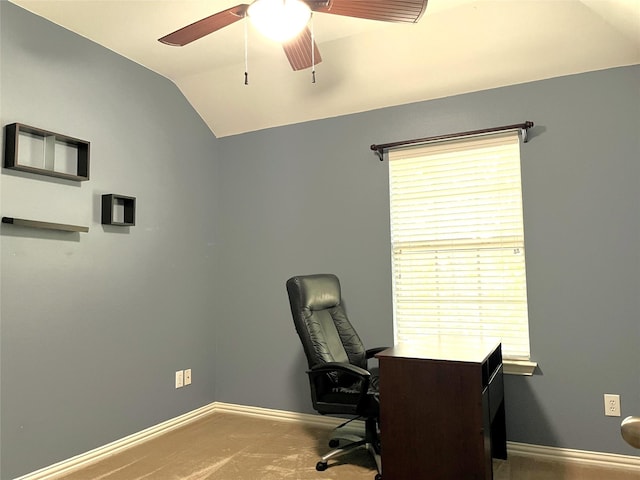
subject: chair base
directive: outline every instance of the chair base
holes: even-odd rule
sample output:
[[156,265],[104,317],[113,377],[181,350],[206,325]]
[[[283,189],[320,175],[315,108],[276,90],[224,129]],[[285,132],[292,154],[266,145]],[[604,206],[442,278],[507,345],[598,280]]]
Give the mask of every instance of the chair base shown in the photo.
[[[316,470],[323,471],[328,468],[328,461],[346,454],[361,448],[365,448],[372,456],[375,460],[378,474],[375,476],[375,480],[381,480],[381,458],[379,448],[377,428],[377,422],[373,419],[366,419],[366,428],[340,427],[335,429],[331,436],[329,443],[329,447],[338,447],[324,455],[316,465]],[[346,445],[339,447],[341,440],[349,442]]]
[[[316,465],[316,470],[323,471],[328,468],[328,461],[361,448],[367,449],[374,459],[376,463],[378,474],[380,474],[381,470],[381,458],[374,445],[363,439],[358,441],[348,444],[343,447],[337,448],[321,457],[320,461]],[[381,479],[381,477],[377,474],[376,479]]]
[[357,442],[366,438],[366,429],[364,423],[352,423],[350,422],[337,427],[332,431],[329,443],[329,447],[336,448],[341,444],[348,444]]

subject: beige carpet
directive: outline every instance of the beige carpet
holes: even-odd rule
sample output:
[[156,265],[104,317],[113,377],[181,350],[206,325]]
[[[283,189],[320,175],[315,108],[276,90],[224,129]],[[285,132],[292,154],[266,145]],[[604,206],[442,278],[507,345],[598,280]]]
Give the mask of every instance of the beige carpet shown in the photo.
[[84,469],[58,478],[68,480],[210,480],[283,480],[287,479],[306,480],[351,480],[362,479],[373,480],[375,465],[365,452],[348,457],[352,463],[334,467],[320,473],[315,470],[319,452],[328,450],[326,444],[330,430],[318,427],[310,427],[303,424],[278,420],[273,421],[242,415],[226,413],[215,413],[191,424],[118,454]]
[[[270,420],[237,414],[217,412],[192,423],[70,474],[59,476],[57,480],[284,480],[373,480],[375,473],[375,463],[364,450],[344,458],[350,463],[334,465],[323,472],[316,472],[315,466],[320,454],[326,453],[330,429],[279,420]],[[494,463],[495,480],[640,480],[640,472],[616,471],[567,465],[551,462],[543,462],[512,456],[508,462]]]

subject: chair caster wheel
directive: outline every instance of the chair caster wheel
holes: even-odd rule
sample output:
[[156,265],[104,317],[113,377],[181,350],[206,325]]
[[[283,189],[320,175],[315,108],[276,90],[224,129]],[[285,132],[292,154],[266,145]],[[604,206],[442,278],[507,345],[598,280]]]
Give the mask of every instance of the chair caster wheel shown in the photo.
[[379,472],[375,477],[374,480],[382,480],[382,476]]
[[339,440],[335,439],[331,439],[328,444],[330,448],[335,448],[339,446]]
[[316,465],[316,470],[319,471],[323,471],[327,469],[327,463],[325,462],[318,462]]

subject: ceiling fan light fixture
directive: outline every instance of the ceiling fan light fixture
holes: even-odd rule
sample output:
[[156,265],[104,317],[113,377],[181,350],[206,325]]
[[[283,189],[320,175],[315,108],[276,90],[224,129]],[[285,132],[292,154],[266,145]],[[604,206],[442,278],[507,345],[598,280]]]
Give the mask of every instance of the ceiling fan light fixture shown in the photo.
[[308,5],[304,2],[300,0],[257,0],[249,6],[247,13],[252,23],[260,33],[271,39],[281,43],[292,39],[298,35],[305,27],[309,21],[311,15],[311,11]]

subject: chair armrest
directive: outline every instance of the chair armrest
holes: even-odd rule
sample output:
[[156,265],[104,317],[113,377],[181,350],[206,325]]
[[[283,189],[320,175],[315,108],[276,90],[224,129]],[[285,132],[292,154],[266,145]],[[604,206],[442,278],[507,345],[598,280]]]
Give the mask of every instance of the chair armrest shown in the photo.
[[381,352],[389,348],[390,347],[375,347],[377,348],[367,349],[365,354],[367,359],[373,358],[376,354]]

